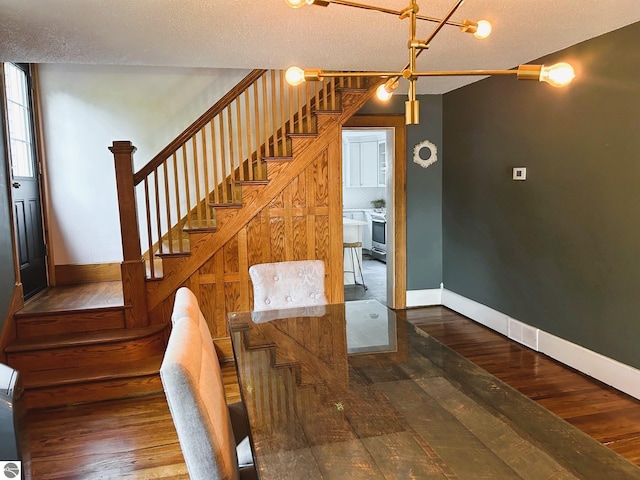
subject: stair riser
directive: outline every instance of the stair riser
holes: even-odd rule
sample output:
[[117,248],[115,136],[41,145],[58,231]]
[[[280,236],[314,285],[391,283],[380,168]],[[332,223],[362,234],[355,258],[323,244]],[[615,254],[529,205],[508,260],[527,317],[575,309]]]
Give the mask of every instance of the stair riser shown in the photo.
[[56,386],[25,390],[24,399],[27,409],[54,407],[116,399],[160,392],[163,390],[160,378],[157,374],[140,377],[134,377],[126,379],[119,379],[87,382],[70,385]]
[[71,333],[86,332],[121,328],[125,328],[124,314],[122,310],[117,311],[68,313],[57,315],[27,317],[20,317],[16,319],[17,334],[18,338],[38,337],[61,334],[59,332]]
[[7,353],[8,363],[23,375],[29,372],[64,370],[80,367],[99,366],[107,364],[115,366],[125,366],[149,356],[157,354],[163,351],[165,344],[163,336],[159,334],[145,338],[127,342],[86,345],[63,347],[55,347],[39,350]]

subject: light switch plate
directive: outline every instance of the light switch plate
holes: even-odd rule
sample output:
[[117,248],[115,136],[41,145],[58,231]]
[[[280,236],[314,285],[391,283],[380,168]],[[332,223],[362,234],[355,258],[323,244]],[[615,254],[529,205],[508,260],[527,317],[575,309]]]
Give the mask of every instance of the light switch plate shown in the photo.
[[526,180],[526,167],[514,167],[513,170],[513,180]]

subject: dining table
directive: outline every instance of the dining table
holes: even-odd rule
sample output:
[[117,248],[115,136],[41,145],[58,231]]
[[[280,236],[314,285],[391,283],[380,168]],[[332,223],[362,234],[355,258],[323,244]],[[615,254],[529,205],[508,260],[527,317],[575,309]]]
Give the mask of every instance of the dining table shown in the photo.
[[242,399],[246,408],[256,469],[261,480],[298,479],[445,479],[640,478],[639,468],[428,335],[416,325],[407,321],[404,312],[391,310],[374,299],[336,304],[257,312],[230,312],[229,327]]

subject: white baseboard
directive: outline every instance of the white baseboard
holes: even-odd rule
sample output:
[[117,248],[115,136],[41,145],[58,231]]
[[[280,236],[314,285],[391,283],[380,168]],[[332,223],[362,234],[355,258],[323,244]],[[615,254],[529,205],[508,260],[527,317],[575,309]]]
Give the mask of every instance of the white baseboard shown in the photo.
[[[407,306],[433,305],[436,303],[416,303],[424,298],[435,299],[435,292],[441,292],[441,305],[445,306],[514,340],[531,347],[536,344],[531,342],[531,335],[535,334],[538,351],[583,373],[636,398],[640,399],[640,370],[600,354],[509,317],[505,314],[455,293],[445,289],[411,292],[407,291]],[[410,305],[409,298],[417,302]],[[427,294],[422,292],[432,292]]]
[[408,309],[410,307],[425,306],[442,305],[442,289],[426,289],[424,290],[415,290],[406,292],[406,305]]
[[640,400],[640,370],[625,364],[543,331],[539,330],[539,351],[585,374],[601,381]]
[[492,329],[505,336],[508,336],[508,316],[491,308],[443,288],[442,299],[442,305],[470,318],[475,321],[484,325]]

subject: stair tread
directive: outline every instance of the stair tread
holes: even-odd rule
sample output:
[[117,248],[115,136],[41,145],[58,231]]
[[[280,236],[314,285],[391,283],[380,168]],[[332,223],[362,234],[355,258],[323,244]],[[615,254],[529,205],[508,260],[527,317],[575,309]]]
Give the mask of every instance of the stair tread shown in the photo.
[[266,179],[261,179],[259,180],[246,180],[238,181],[237,184],[245,186],[245,185],[249,186],[250,185],[267,185],[270,181]]
[[30,372],[22,377],[24,389],[29,389],[91,382],[145,376],[158,375],[163,356],[162,354],[148,357],[142,361],[127,365],[125,369],[120,365],[105,364],[99,367],[94,366],[90,367],[80,367],[62,370]]
[[63,315],[85,315],[88,313],[94,313],[115,312],[132,307],[125,305],[106,305],[104,306],[92,306],[68,308],[55,308],[45,311],[28,311],[20,310],[14,314],[14,318],[30,318]]
[[241,203],[236,202],[232,203],[220,203],[210,202],[209,205],[210,207],[222,209],[224,208],[237,209],[242,208],[243,204],[240,202]]
[[[187,250],[185,251],[180,252],[164,253],[160,253],[156,254],[157,257],[162,258],[170,258],[189,257],[191,253]],[[210,230],[190,230],[189,232],[191,233],[198,232],[206,232]],[[214,231],[216,230],[212,230],[210,231]]]
[[164,324],[147,327],[131,329],[110,329],[101,331],[81,332],[71,334],[53,335],[45,337],[37,337],[17,338],[5,348],[5,353],[15,353],[27,351],[40,350],[88,345],[110,343],[143,338],[160,332],[168,326]]

